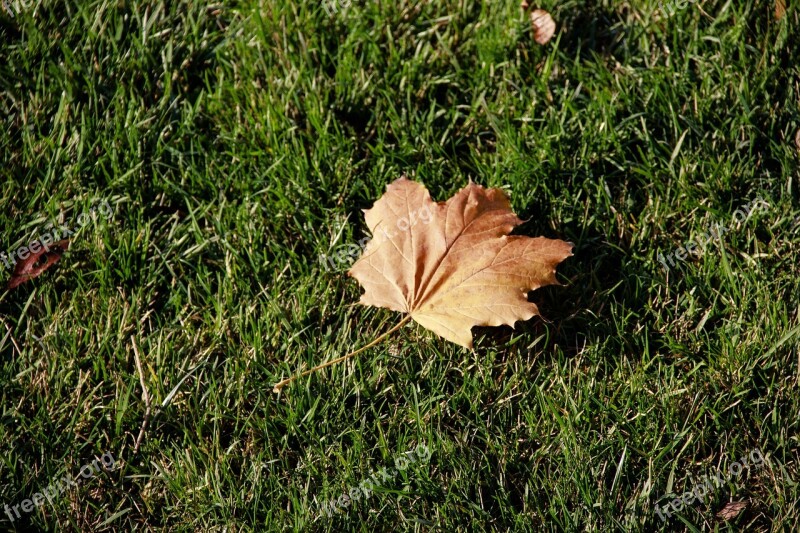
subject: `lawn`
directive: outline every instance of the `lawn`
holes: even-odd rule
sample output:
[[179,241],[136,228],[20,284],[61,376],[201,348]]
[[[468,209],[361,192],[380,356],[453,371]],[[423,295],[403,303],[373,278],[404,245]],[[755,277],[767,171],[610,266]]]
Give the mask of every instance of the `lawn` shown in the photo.
[[[800,4],[790,0],[779,19],[773,1],[652,1],[542,1],[558,25],[554,39],[540,46],[518,1],[407,0],[190,2],[79,0],[6,0],[0,8],[0,250],[7,259],[45,234],[71,239],[64,256],[38,277],[0,293],[2,422],[0,429],[0,529],[24,531],[785,531],[800,529]],[[424,185],[442,202],[470,182],[504,189],[523,224],[514,233],[574,242],[574,255],[558,266],[559,285],[531,292],[543,315],[510,327],[474,327],[474,350],[458,347],[411,321],[360,355],[272,391],[277,381],[366,345],[402,321],[401,313],[357,304],[363,289],[346,272],[352,261],[341,254],[370,238],[363,214],[401,174]]]

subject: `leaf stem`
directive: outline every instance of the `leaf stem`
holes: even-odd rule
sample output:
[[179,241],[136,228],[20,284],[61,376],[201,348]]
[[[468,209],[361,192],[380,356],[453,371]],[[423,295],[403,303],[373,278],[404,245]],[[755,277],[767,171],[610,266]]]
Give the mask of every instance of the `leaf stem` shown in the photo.
[[290,383],[296,379],[307,375],[350,358],[376,345],[390,335],[398,330],[412,318],[410,314],[404,318],[395,326],[391,329],[378,337],[368,344],[348,354],[322,364],[316,366],[297,375],[285,379],[274,385],[273,392],[279,393],[282,387]]

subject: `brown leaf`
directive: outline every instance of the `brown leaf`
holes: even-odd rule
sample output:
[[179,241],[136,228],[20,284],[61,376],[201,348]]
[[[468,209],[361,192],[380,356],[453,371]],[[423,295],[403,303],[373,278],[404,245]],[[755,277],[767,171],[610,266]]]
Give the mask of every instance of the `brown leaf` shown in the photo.
[[364,253],[348,272],[365,290],[359,303],[407,313],[419,324],[450,341],[468,348],[472,347],[471,327],[509,325],[539,314],[537,306],[527,301],[527,292],[545,285],[558,284],[555,275],[556,265],[571,255],[572,244],[559,240],[507,235],[511,230],[522,222],[511,210],[507,197],[500,189],[486,189],[471,182],[446,202],[434,202],[423,185],[403,177],[388,185],[386,193],[364,215],[373,238],[366,246]]
[[531,12],[531,21],[534,32],[534,38],[537,43],[541,45],[545,45],[550,41],[554,34],[556,29],[556,25],[552,17],[546,10],[537,9]]
[[20,259],[16,264],[12,275],[7,284],[6,288],[10,290],[29,280],[39,276],[43,272],[59,261],[63,253],[69,246],[69,239],[64,239],[49,245],[49,250],[39,246],[39,250],[33,251],[24,259]]
[[781,20],[785,13],[786,9],[785,0],[776,0],[775,5],[775,15],[774,15],[776,20]]
[[740,501],[742,502],[729,502],[717,513],[717,517],[727,521],[732,519],[736,517],[743,510],[748,506],[747,502]]

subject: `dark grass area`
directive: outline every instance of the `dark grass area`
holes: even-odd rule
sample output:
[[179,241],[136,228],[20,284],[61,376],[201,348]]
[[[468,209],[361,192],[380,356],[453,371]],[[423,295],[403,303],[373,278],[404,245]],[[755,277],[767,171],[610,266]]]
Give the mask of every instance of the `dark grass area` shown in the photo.
[[[320,2],[89,2],[15,2],[14,16],[0,14],[0,146],[2,252],[28,245],[51,224],[75,227],[79,216],[105,200],[114,212],[80,228],[62,260],[40,277],[0,295],[2,422],[0,426],[0,503],[12,507],[108,452],[116,463],[12,521],[0,513],[1,527],[12,530],[121,531],[788,531],[800,526],[798,297],[800,293],[798,171],[800,12],[792,0],[778,22],[772,2],[699,1],[666,18],[655,1],[544,2],[560,28],[551,44],[539,47],[517,2],[355,2],[329,16]],[[413,324],[357,358],[301,380],[275,396],[271,386],[284,377],[367,344],[403,318],[394,312],[357,306],[360,289],[341,263],[327,270],[319,259],[367,236],[362,214],[402,173],[426,184],[435,200],[445,200],[469,181],[506,189],[516,212],[529,221],[516,233],[574,241],[576,254],[558,267],[562,287],[545,287],[530,295],[545,316],[507,328],[474,328],[475,351],[464,350]],[[320,508],[422,444],[432,452],[330,518]],[[765,458],[661,522],[656,510],[756,450]],[[657,261],[719,222],[728,230],[716,243],[667,270]],[[139,450],[134,448],[146,411],[134,354],[135,343],[153,408]],[[737,223],[734,212],[759,196],[769,207]],[[731,500],[748,506],[729,522],[714,516]]]

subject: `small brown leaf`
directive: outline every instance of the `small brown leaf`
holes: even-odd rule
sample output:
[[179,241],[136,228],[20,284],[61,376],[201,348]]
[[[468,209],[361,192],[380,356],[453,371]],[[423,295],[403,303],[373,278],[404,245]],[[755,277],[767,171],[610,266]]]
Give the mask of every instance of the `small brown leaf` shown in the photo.
[[531,12],[531,21],[534,32],[534,38],[537,43],[541,45],[547,44],[552,38],[556,29],[556,25],[552,17],[546,10],[537,9]]
[[799,152],[800,150],[800,130],[799,128],[796,134],[795,141],[795,142]]
[[24,259],[20,259],[16,264],[12,275],[7,284],[6,288],[10,290],[29,280],[39,276],[43,272],[59,261],[63,253],[69,246],[69,239],[64,239],[48,246],[49,250],[42,247],[36,252],[30,250],[30,255]]
[[785,13],[786,9],[785,0],[776,0],[775,7],[775,20],[781,20]]
[[747,502],[739,501],[741,502],[729,502],[717,513],[717,517],[727,521],[732,519],[736,517],[743,510],[748,506]]

